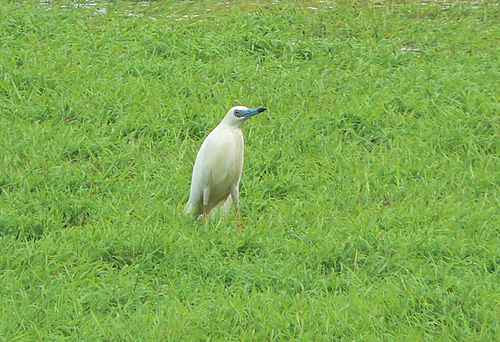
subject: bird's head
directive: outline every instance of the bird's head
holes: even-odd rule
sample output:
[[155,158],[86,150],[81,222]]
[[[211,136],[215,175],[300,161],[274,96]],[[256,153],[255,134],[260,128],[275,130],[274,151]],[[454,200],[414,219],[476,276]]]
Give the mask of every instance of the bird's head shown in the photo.
[[253,116],[267,110],[267,108],[259,107],[261,108],[248,108],[244,106],[236,106],[231,108],[225,116],[224,121],[230,125],[234,126],[239,127],[248,119]]

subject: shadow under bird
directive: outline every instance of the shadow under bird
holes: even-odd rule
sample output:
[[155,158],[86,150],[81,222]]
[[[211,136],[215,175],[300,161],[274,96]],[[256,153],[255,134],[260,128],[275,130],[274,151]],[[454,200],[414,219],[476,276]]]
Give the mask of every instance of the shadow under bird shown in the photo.
[[267,108],[248,108],[244,106],[235,106],[230,109],[222,120],[209,134],[202,143],[195,160],[191,182],[189,199],[185,209],[186,214],[194,213],[195,217],[202,215],[202,219],[206,221],[206,216],[216,207],[226,201],[230,205],[229,196],[231,196],[236,211],[237,225],[241,228],[241,221],[239,211],[239,189],[244,157],[244,140],[241,128],[244,122],[253,116],[267,110]]

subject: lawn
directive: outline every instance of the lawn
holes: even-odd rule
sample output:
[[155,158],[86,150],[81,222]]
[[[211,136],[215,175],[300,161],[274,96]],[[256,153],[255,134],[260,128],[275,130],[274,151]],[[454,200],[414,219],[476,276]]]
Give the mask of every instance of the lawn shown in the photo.
[[[267,341],[397,340],[490,341],[499,340],[500,264],[500,104],[500,7],[497,2],[349,1],[271,1],[236,2],[202,1],[124,2],[84,4],[67,1],[36,2],[3,1],[0,10],[0,340],[40,341],[59,340],[115,341],[208,340]],[[201,142],[232,105],[270,108],[244,125],[246,156],[240,192],[243,228],[236,229],[234,211],[227,218],[217,215],[205,224],[183,215],[194,159]]]

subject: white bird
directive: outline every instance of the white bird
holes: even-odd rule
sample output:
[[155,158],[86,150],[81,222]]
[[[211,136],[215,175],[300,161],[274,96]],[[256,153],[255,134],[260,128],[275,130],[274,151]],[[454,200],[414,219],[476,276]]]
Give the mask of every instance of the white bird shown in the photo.
[[227,200],[230,194],[235,207],[238,227],[242,226],[239,211],[239,189],[244,157],[244,140],[241,127],[246,120],[255,115],[264,112],[268,108],[248,108],[244,106],[235,106],[230,109],[222,120],[209,134],[202,143],[195,160],[191,182],[189,199],[185,209],[186,214],[194,213],[195,217],[202,215],[204,222],[207,215],[217,206]]

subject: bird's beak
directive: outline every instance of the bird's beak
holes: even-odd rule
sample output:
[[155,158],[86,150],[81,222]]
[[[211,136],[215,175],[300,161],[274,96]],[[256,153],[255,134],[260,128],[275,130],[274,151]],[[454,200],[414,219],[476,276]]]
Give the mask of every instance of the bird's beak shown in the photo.
[[238,116],[242,117],[249,118],[257,114],[258,114],[267,110],[267,108],[261,107],[259,108],[251,108],[241,111],[240,115]]

